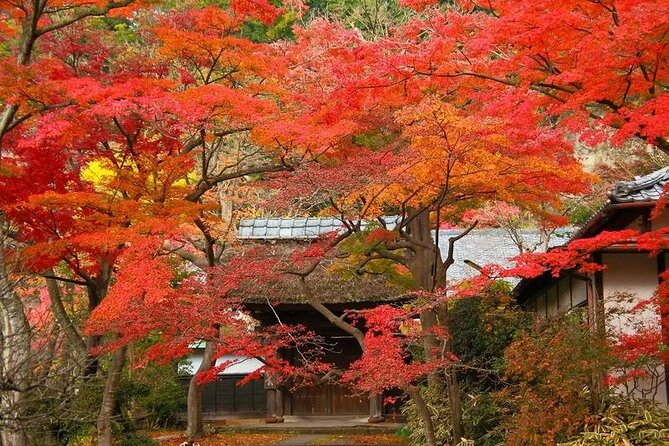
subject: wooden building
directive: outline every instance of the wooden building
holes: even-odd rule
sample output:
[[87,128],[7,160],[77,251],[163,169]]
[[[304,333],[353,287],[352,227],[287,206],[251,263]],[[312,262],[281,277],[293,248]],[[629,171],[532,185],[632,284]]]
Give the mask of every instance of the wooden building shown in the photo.
[[[276,387],[269,381],[258,380],[241,387],[235,385],[241,378],[262,366],[258,360],[243,360],[242,362],[222,372],[216,381],[206,384],[203,394],[203,412],[210,416],[263,416],[270,422],[282,420],[284,416],[352,416],[379,421],[400,411],[398,406],[382,405],[380,397],[369,400],[340,384],[331,383],[291,390],[286,387]],[[255,296],[245,296],[246,306],[254,318],[264,325],[277,324],[279,319],[283,324],[301,324],[321,335],[329,347],[325,359],[343,370],[361,355],[361,349],[353,337],[336,327],[308,304],[297,284],[293,287],[279,284],[272,287],[272,304],[271,308],[261,291],[255,290]],[[242,219],[237,236],[243,243],[263,245],[277,256],[281,256],[325,233],[342,229],[341,221],[331,218],[275,218],[271,219]],[[321,274],[309,278],[313,291],[332,312],[339,315],[345,310],[354,310],[373,307],[381,303],[401,303],[405,298],[401,290],[389,286],[384,277],[372,276],[345,279],[331,274]],[[537,231],[520,231],[515,239],[502,229],[480,229],[473,231],[456,245],[455,263],[449,271],[449,279],[457,281],[475,276],[479,272],[467,264],[502,263],[519,253],[517,236],[523,237],[523,243],[535,247],[542,245]],[[448,229],[440,232],[441,248],[447,249],[448,237],[461,233],[460,229]],[[189,358],[191,372],[196,369],[203,351],[196,348]],[[296,352],[284,352],[289,358]],[[392,225],[392,216],[386,222]]]
[[[640,248],[633,239],[625,243],[615,244],[594,253],[593,260],[607,267],[602,271],[586,275],[565,271],[556,279],[548,273],[535,279],[521,281],[516,288],[517,297],[520,304],[542,316],[549,317],[581,307],[586,309],[591,326],[600,326],[619,333],[628,333],[640,324],[661,328],[660,316],[649,309],[631,319],[627,317],[605,317],[618,309],[631,309],[639,300],[651,298],[659,283],[658,275],[666,269],[667,257],[664,251],[654,256]],[[648,175],[617,183],[608,194],[608,202],[575,234],[574,239],[589,238],[606,231],[633,229],[643,232],[664,228],[669,225],[669,212],[664,211],[657,218],[651,219],[651,213],[669,180],[669,168],[664,168]],[[669,393],[669,384],[666,379],[667,365],[665,364],[634,384],[636,395],[651,398],[666,404]]]

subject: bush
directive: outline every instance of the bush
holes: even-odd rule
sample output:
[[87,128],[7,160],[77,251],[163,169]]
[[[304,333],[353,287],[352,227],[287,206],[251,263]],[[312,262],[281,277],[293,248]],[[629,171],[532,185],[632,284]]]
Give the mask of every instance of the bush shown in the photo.
[[[502,415],[499,402],[493,396],[493,391],[506,386],[501,377],[503,369],[505,349],[518,337],[518,333],[530,325],[531,316],[513,307],[509,294],[508,285],[498,282],[491,287],[484,297],[464,298],[454,301],[449,309],[449,325],[451,332],[452,351],[462,366],[458,369],[461,391],[462,421],[465,438],[479,446],[496,446],[504,441],[504,432],[500,426]],[[422,389],[422,394],[433,415],[437,440],[441,444],[450,444],[452,423],[448,398],[446,394],[430,395],[426,389]],[[415,405],[410,400],[403,408],[403,413],[407,416],[410,444],[418,446],[425,444],[422,419]],[[415,346],[412,352],[415,357],[422,357],[420,346]]]
[[[51,424],[49,428],[54,439],[58,444],[65,445],[73,445],[88,444],[88,441],[95,431],[95,424],[102,399],[102,390],[105,382],[99,377],[94,377],[86,381],[82,380],[75,390],[76,393],[61,407],[59,415]],[[59,401],[54,400],[54,404]]]
[[[451,444],[452,440],[451,428],[452,424],[450,409],[447,398],[443,395],[435,395],[422,385],[419,390],[432,414],[437,444]],[[408,400],[402,407],[402,412],[407,416],[407,425],[409,432],[408,437],[410,445],[421,446],[426,445],[424,424],[417,406],[412,400]]]
[[655,402],[644,400],[625,400],[621,399],[611,404],[601,416],[593,417],[591,421],[587,423],[584,430],[569,441],[559,445],[561,446],[616,446],[623,445],[646,446],[661,446],[669,444],[669,409],[660,406]]
[[486,391],[468,391],[465,389],[462,402],[463,410],[463,426],[466,438],[471,439],[473,444],[477,446],[497,446],[504,443],[504,432],[500,427],[502,415],[499,404],[493,397],[492,392]]
[[154,366],[146,368],[143,378],[144,382],[148,385],[149,393],[138,399],[138,403],[147,413],[146,424],[150,427],[160,427],[175,426],[178,422],[178,415],[185,409],[187,390],[178,380],[176,373],[175,368],[171,366]]
[[498,387],[501,383],[499,376],[503,367],[505,349],[518,337],[518,333],[530,326],[531,316],[527,313],[513,308],[508,301],[508,292],[503,285],[496,283],[485,298],[465,298],[456,300],[449,312],[449,324],[452,335],[452,351],[458,358],[460,362],[470,367],[459,372],[460,379],[468,385],[480,390]]
[[582,429],[584,421],[596,413],[603,397],[598,381],[610,365],[610,357],[606,342],[594,335],[582,321],[582,315],[576,312],[566,316],[537,321],[536,325],[508,348],[505,355],[505,377],[511,385],[496,393],[496,398],[505,408],[504,428],[507,432],[507,443],[512,444],[548,445],[567,440],[570,436]]
[[173,365],[159,365],[151,364],[142,369],[134,369],[132,377],[127,376],[123,378],[119,387],[118,403],[119,411],[122,415],[122,422],[125,432],[132,432],[139,420],[147,427],[152,428],[172,426],[177,423],[177,416],[185,406],[186,396],[186,390],[178,381],[176,369]]

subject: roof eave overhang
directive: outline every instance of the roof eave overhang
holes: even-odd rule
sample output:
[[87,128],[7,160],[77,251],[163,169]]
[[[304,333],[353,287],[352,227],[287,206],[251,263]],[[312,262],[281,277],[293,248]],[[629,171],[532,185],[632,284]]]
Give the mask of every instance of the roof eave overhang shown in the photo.
[[655,206],[657,202],[655,201],[644,201],[641,202],[610,203],[606,205],[594,216],[573,236],[572,240],[589,237],[596,233],[619,211],[625,209],[638,208],[647,208]]

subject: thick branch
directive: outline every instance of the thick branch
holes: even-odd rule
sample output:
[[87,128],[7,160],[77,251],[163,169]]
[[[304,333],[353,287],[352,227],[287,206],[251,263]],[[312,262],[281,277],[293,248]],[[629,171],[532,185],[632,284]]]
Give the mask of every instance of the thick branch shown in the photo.
[[249,175],[274,172],[286,171],[290,171],[293,167],[281,164],[273,164],[271,165],[253,167],[229,173],[217,175],[210,178],[202,179],[195,190],[186,196],[185,200],[193,202],[197,201],[203,195],[218,184],[225,181],[240,178]]
[[300,280],[300,284],[304,293],[307,298],[309,305],[326,318],[330,323],[339,328],[348,334],[354,337],[362,349],[364,350],[364,335],[361,330],[346,322],[341,318],[336,315],[316,298],[307,283],[303,276]]
[[132,0],[122,0],[118,1],[111,1],[103,6],[93,6],[81,9],[71,16],[58,22],[54,22],[36,30],[35,35],[38,37],[52,31],[65,27],[83,19],[89,17],[106,15],[110,10],[127,6],[134,2]]
[[[320,264],[322,260],[320,258],[313,261],[307,266],[299,270],[290,268],[286,269],[284,273],[298,276],[303,279],[312,273]],[[353,233],[353,229],[349,227],[346,231],[341,232],[329,245],[325,250],[329,250],[335,247]]]
[[56,279],[47,277],[53,275],[49,274],[44,276],[46,277],[46,282],[51,304],[51,308],[58,326],[63,330],[68,340],[70,345],[77,353],[80,358],[86,358],[88,353],[86,345],[83,339],[77,331],[72,321],[67,314],[63,304],[61,291]]
[[82,286],[87,286],[88,282],[81,280],[67,278],[47,273],[48,274],[42,274],[42,278],[43,277],[48,280],[47,281],[51,280],[69,283]]
[[464,237],[472,231],[478,224],[478,219],[464,231],[456,236],[449,238],[448,253],[446,260],[444,262],[444,266],[447,270],[454,262],[454,250],[456,242]]
[[209,265],[206,259],[199,256],[195,253],[191,252],[187,250],[182,246],[174,247],[167,241],[163,244],[163,248],[169,253],[173,253],[179,256],[184,259],[190,261],[194,265],[202,270],[206,270],[209,266]]

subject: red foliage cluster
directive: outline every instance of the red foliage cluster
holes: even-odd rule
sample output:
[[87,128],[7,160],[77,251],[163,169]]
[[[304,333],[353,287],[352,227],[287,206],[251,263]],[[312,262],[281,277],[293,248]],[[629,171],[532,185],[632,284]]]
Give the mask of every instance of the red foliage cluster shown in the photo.
[[419,328],[412,322],[416,312],[387,305],[382,305],[359,313],[359,317],[365,323],[365,347],[361,358],[353,362],[342,378],[344,382],[352,383],[359,390],[370,395],[376,395],[390,389],[407,389],[414,386],[430,373],[441,369],[457,358],[429,361],[420,361],[410,355],[409,347],[419,341],[422,334]]

